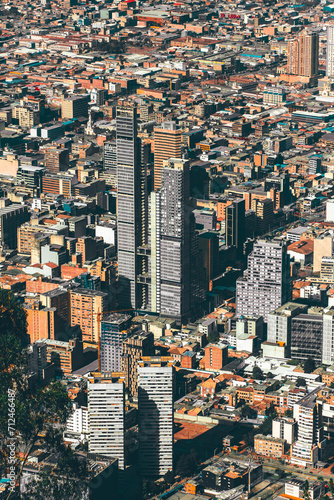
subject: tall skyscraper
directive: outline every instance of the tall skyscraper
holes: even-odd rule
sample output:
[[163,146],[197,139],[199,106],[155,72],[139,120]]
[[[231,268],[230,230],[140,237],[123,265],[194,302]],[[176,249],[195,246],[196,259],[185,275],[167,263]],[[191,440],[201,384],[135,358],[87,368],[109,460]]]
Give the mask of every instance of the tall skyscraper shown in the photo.
[[242,254],[243,246],[245,239],[245,199],[238,199],[234,200],[232,204],[226,207],[226,213],[225,217],[226,227],[226,245],[230,247],[230,246],[234,246],[236,249],[238,254]]
[[192,308],[197,306],[204,298],[205,292],[205,276],[202,256],[198,243],[198,237],[195,231],[195,223],[191,201],[189,197],[189,161],[171,157],[168,161],[164,160],[161,172],[161,190],[151,194],[150,217],[150,242],[151,246],[150,267],[151,281],[150,310],[156,312],[181,319],[186,317],[190,312]]
[[243,277],[238,279],[236,283],[236,310],[238,318],[242,315],[246,316],[259,315],[263,316],[265,323],[268,318],[268,314],[276,309],[286,302],[291,299],[290,258],[287,252],[286,244],[282,242],[259,240],[254,245],[253,251],[248,257],[248,266]]
[[101,372],[120,372],[122,369],[121,364],[122,348],[123,342],[126,338],[128,334],[127,330],[130,325],[130,315],[117,314],[116,313],[104,316],[101,322],[100,347],[100,354]]
[[318,73],[319,45],[319,35],[316,33],[311,33],[304,30],[298,37],[293,40],[288,41],[288,55],[287,70],[288,74],[310,77],[316,76]]
[[334,26],[332,25],[327,28],[327,39],[326,60],[326,76],[330,78],[334,78]]
[[125,392],[124,375],[119,373],[105,372],[107,373],[93,372],[88,378],[88,407],[89,429],[89,439],[88,446],[89,452],[104,456],[118,459],[120,469],[124,469],[125,465]]
[[154,132],[154,189],[156,190],[161,188],[161,172],[163,165],[163,161],[172,158],[181,158],[181,130],[177,129],[175,122],[163,122],[160,127],[155,127]]
[[173,398],[173,389],[174,377],[173,360],[169,357],[145,357],[139,362],[138,369],[138,400],[139,422],[138,436],[139,438],[139,461],[141,473],[144,477],[148,477],[161,476],[173,468],[173,427],[174,423]]
[[147,228],[147,198],[145,190],[146,174],[142,171],[140,158],[141,154],[140,141],[137,137],[137,124],[136,109],[128,108],[118,108],[116,118],[117,169],[118,206],[117,210],[118,222],[118,269],[120,293],[119,300],[122,305],[137,308],[145,307],[147,283],[141,283],[137,276],[141,273],[145,276],[147,259],[144,253],[139,251],[139,247],[146,244]]

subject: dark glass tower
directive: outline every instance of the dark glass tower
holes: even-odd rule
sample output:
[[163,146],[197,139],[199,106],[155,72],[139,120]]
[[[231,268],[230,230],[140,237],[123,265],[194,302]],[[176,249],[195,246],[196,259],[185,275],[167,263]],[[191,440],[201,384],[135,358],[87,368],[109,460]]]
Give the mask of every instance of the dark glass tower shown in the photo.
[[117,210],[118,220],[118,264],[119,286],[119,300],[121,306],[137,308],[145,307],[146,297],[145,289],[148,285],[139,283],[138,275],[146,272],[146,260],[139,248],[146,244],[147,234],[147,213],[146,176],[141,166],[141,154],[140,141],[137,137],[137,122],[136,109],[130,108],[118,108],[116,118],[117,171],[118,206]]

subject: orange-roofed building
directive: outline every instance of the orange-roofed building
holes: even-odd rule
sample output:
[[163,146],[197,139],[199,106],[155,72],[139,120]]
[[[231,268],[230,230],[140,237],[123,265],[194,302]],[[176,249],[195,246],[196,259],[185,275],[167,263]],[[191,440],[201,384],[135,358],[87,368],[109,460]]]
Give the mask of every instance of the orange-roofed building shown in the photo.
[[210,378],[205,381],[201,383],[201,396],[206,397],[214,397],[215,391],[216,391],[217,383],[211,378]]
[[30,279],[30,280],[26,282],[26,291],[30,293],[35,293],[40,294],[48,292],[55,289],[60,288],[58,284],[47,281],[43,281],[41,277],[40,278],[34,279]]
[[201,408],[194,408],[188,411],[188,415],[193,416],[199,416],[201,414],[202,410]]
[[26,283],[28,281],[32,278],[31,277],[27,275],[23,274],[21,275],[15,275],[17,276],[9,275],[4,275],[0,277],[0,287],[1,289],[10,290],[13,292],[17,292],[25,289]]
[[61,277],[64,279],[70,280],[82,274],[87,271],[87,269],[67,264],[63,264],[61,267]]
[[288,246],[287,250],[290,257],[294,259],[295,262],[300,262],[302,266],[308,265],[313,262],[314,239],[306,239],[308,240],[297,241]]
[[294,281],[293,284],[293,292],[292,296],[293,300],[300,298],[301,290],[303,288],[311,285],[312,284],[311,281]]
[[218,382],[222,382],[226,381],[227,386],[228,385],[232,385],[234,380],[235,381],[244,382],[245,380],[244,378],[238,375],[232,374],[224,373],[219,375],[214,379]]
[[182,356],[187,350],[186,348],[171,347],[168,351],[168,355],[172,357],[173,360],[177,362],[181,362]]
[[187,412],[187,411],[186,407],[182,407],[182,408],[176,410],[176,413],[182,414],[186,414]]

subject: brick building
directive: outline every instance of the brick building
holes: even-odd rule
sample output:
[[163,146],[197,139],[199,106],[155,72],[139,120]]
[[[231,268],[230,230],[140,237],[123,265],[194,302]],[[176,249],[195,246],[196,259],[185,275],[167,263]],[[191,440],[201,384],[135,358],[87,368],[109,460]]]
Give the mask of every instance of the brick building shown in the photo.
[[99,291],[95,291],[82,288],[78,288],[70,291],[71,319],[71,326],[79,325],[82,333],[82,340],[87,342],[98,343],[99,337],[99,327],[100,327],[98,314],[103,313],[107,308],[107,302],[108,294]]
[[205,347],[205,354],[204,358],[205,366],[205,370],[222,370],[223,366],[227,364],[228,356],[228,346],[219,346],[212,344],[210,344]]

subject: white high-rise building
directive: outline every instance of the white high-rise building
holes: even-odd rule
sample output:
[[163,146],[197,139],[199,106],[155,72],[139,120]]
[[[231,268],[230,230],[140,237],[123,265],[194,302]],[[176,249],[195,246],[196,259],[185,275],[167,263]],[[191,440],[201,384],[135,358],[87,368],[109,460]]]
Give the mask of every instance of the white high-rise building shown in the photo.
[[292,318],[296,316],[307,309],[307,307],[301,304],[288,302],[268,314],[267,320],[267,342],[274,344],[280,343],[286,345],[286,354],[290,354],[291,342],[291,326]]
[[107,372],[102,373],[98,372],[93,372],[88,379],[88,406],[89,428],[89,452],[104,456],[118,459],[120,469],[124,469],[125,464],[125,379],[123,375],[119,373]]
[[88,408],[83,406],[79,406],[77,403],[73,403],[73,411],[67,420],[66,425],[66,429],[65,434],[66,438],[75,438],[81,441],[86,441],[88,437],[89,430],[88,419]]
[[282,418],[277,418],[272,421],[272,436],[276,438],[280,438],[286,440],[288,444],[292,444],[295,442],[297,434],[297,423],[291,418],[284,417]]
[[269,313],[273,311],[291,299],[290,257],[287,253],[287,248],[284,242],[278,241],[274,241],[258,240],[254,245],[253,251],[248,257],[248,266],[242,278],[238,278],[236,285],[236,312],[238,317],[245,316],[262,315],[265,322],[267,322]]
[[296,403],[293,405],[293,418],[298,422],[298,438],[292,448],[291,463],[294,464],[304,466],[314,466],[317,462],[319,449],[318,445],[322,439],[323,429],[321,425],[321,405],[318,404],[317,399],[318,388],[306,395]]
[[326,52],[327,50],[326,61],[326,75],[331,78],[334,77],[334,26],[329,26],[327,29],[327,47]]
[[174,423],[173,412],[173,383],[174,371],[172,358],[168,357],[143,357],[138,364],[138,399],[139,421],[138,435],[139,437],[139,460],[141,473],[144,477],[161,476],[165,474],[169,470],[173,470],[173,427]]
[[326,365],[332,365],[334,362],[334,308],[330,308],[323,316],[323,325],[322,348],[322,363]]
[[329,222],[334,222],[334,199],[330,199],[326,201],[326,221]]

